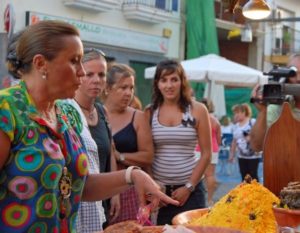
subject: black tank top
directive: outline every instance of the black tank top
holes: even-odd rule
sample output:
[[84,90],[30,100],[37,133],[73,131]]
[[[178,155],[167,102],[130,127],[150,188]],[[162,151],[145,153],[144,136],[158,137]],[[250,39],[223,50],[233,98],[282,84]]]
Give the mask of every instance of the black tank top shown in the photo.
[[89,126],[89,129],[91,134],[97,145],[98,150],[98,154],[100,162],[100,172],[107,172],[111,171],[111,164],[110,160],[111,152],[111,132],[105,115],[104,110],[102,105],[96,102],[95,106],[97,111],[98,117],[98,121],[97,125],[93,126]]
[[118,151],[121,153],[130,153],[135,152],[138,150],[137,139],[137,135],[133,124],[136,111],[134,111],[131,122],[126,126],[122,129],[113,135],[113,139],[117,150]]

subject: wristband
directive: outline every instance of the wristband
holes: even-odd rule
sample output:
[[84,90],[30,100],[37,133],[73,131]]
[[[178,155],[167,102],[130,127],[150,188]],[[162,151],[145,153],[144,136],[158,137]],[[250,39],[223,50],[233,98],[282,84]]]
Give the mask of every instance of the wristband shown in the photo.
[[135,166],[130,166],[126,169],[125,174],[125,178],[126,182],[128,185],[132,185],[134,184],[131,177],[133,169],[139,169],[139,170],[142,168]]

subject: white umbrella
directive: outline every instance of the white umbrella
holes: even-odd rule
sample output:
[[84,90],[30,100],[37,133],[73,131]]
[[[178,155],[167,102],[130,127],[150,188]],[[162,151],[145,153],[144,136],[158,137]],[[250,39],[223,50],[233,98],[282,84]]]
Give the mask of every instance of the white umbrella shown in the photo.
[[204,97],[211,100],[214,105],[214,110],[215,108],[214,114],[217,118],[221,118],[222,116],[226,115],[226,106],[225,102],[224,85],[218,84],[217,85],[214,81],[210,81],[206,86],[204,93]]
[[[252,87],[259,83],[262,85],[267,83],[268,79],[267,77],[263,75],[263,72],[257,70],[240,64],[229,60],[223,57],[214,54],[210,54],[193,59],[185,60],[181,62],[182,65],[187,75],[188,80],[193,81],[204,82],[208,82],[205,92],[205,96],[213,101],[216,111],[216,116],[221,116],[226,114],[224,91],[223,85],[229,85],[239,87]],[[145,68],[145,78],[153,78],[155,73],[156,67]]]
[[[248,86],[253,86],[257,83],[263,84],[267,83],[267,77],[265,77],[261,71],[254,69],[249,67],[229,60],[223,57],[214,54],[210,54],[193,59],[185,60],[181,62],[189,80],[194,81],[205,82],[214,80],[218,84],[223,84],[243,87]],[[145,69],[145,78],[153,78],[155,73],[156,67],[150,67]]]
[[[199,58],[195,59],[187,60],[181,62],[187,76],[188,80],[195,81],[204,82],[208,81],[207,76],[207,71],[204,69],[200,68],[198,63],[199,59]],[[156,70],[156,66],[152,67],[150,67],[145,69],[145,78],[154,78],[154,75]]]

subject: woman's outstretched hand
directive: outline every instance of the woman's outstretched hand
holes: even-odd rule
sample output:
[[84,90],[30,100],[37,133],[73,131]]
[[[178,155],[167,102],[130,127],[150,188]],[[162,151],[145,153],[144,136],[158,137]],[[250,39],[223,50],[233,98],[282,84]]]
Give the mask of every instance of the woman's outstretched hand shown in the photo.
[[[160,187],[148,174],[141,170],[136,169],[132,171],[132,180],[134,184],[136,190],[138,194],[139,200],[142,206],[146,205],[149,200],[152,204],[152,208],[156,208],[159,204],[161,202],[178,206],[179,202],[171,198],[165,194],[160,190]],[[148,197],[151,196],[151,198]]]

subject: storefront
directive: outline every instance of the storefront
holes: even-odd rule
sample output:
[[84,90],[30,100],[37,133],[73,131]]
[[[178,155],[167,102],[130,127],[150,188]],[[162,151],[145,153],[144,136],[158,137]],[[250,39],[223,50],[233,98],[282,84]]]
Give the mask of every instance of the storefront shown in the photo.
[[169,39],[161,36],[156,36],[148,34],[122,29],[100,25],[63,17],[59,17],[51,15],[28,11],[26,14],[26,25],[30,25],[42,20],[62,20],[74,25],[79,29],[84,46],[89,47],[95,47],[102,50],[107,56],[109,61],[113,61],[128,64],[135,69],[137,76],[136,82],[137,86],[136,94],[140,97],[144,105],[149,103],[151,94],[150,81],[144,79],[144,69],[155,64],[164,58],[169,48]]

